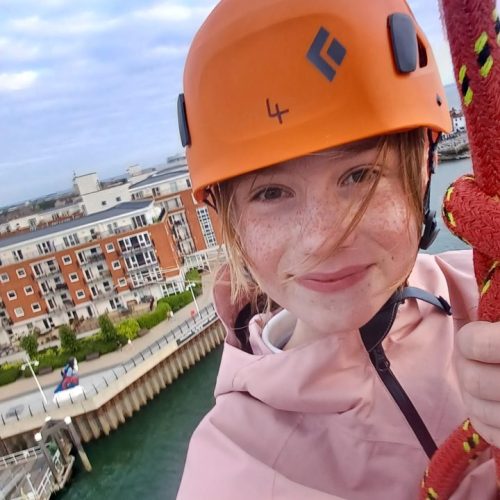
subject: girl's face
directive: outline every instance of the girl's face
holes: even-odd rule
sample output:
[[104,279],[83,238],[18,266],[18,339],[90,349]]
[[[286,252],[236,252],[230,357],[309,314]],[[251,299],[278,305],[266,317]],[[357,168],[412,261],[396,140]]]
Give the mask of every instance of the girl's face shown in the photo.
[[[239,232],[243,246],[250,260],[249,267],[264,293],[298,318],[298,325],[307,335],[309,340],[319,336],[356,330],[372,318],[394,291],[408,276],[416,257],[418,242],[415,217],[410,213],[400,180],[400,165],[395,154],[389,151],[383,165],[377,165],[377,152],[376,147],[359,152],[351,153],[314,155],[289,161],[243,177],[236,183],[234,200]],[[377,175],[379,181],[364,215],[347,238],[331,251],[345,231]]]

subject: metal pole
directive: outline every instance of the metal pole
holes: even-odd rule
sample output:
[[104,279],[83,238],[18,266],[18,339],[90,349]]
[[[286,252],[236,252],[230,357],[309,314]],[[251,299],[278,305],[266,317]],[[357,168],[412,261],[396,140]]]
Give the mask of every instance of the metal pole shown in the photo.
[[187,286],[189,288],[192,295],[193,299],[198,315],[200,314],[200,312],[199,307],[194,294],[193,289],[193,285],[191,284]]
[[26,360],[26,364],[29,368],[34,378],[40,392],[42,396],[43,400],[45,404],[48,404],[48,402],[34,371],[32,367],[31,361],[27,356]]

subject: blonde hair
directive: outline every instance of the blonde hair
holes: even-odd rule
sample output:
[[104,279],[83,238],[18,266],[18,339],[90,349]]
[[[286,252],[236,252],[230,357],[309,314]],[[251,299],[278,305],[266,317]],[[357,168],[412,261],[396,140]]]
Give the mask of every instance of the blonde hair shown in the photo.
[[[416,129],[411,131],[388,135],[353,143],[330,150],[311,154],[306,156],[319,155],[336,155],[348,152],[357,152],[377,146],[377,163],[383,167],[388,151],[394,152],[401,165],[400,174],[401,185],[406,198],[408,211],[413,217],[416,223],[415,232],[420,235],[423,219],[423,200],[425,185],[424,155],[425,151],[425,129]],[[231,299],[234,304],[244,299],[253,304],[262,303],[263,292],[249,269],[250,261],[244,248],[238,230],[239,224],[234,207],[234,196],[235,188],[238,178],[221,183],[213,188],[214,199],[221,222],[223,239],[226,247],[230,272],[231,288]],[[356,227],[365,213],[377,187],[380,176],[377,176],[373,181],[355,213],[343,234],[326,249],[324,254],[329,255],[339,247]],[[268,310],[271,303],[267,297]]]

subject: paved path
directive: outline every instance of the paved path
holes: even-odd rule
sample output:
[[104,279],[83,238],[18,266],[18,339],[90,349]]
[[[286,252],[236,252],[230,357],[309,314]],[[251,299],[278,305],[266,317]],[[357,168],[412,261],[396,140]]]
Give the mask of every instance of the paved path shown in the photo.
[[[126,361],[159,339],[164,335],[191,317],[191,312],[196,309],[193,302],[176,312],[172,318],[152,328],[145,336],[138,338],[120,350],[102,356],[95,360],[79,362],[79,372],[81,384],[85,386],[102,381],[103,376],[112,376],[112,369]],[[12,413],[15,408],[22,413],[31,404],[41,405],[42,398],[32,378],[22,378],[13,383],[0,387],[0,412],[4,415]],[[49,402],[52,400],[53,391],[61,379],[58,368],[51,373],[37,377]],[[212,287],[214,275],[208,274],[202,276],[203,284],[203,293],[196,299],[200,309],[212,302]]]

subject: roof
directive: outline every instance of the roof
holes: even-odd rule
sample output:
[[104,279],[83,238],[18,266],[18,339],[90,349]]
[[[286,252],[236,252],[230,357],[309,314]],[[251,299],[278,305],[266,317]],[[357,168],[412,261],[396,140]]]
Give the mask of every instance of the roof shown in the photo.
[[152,175],[141,181],[131,185],[129,188],[131,190],[142,188],[177,178],[184,175],[188,175],[188,170],[187,166],[180,166],[174,168],[166,169]]
[[16,234],[8,238],[4,238],[0,240],[0,249],[27,242],[34,239],[39,239],[60,233],[101,222],[110,219],[127,216],[129,214],[145,209],[154,203],[152,200],[146,200],[144,201],[135,201],[125,202],[105,210],[89,215],[41,229],[24,233]]

